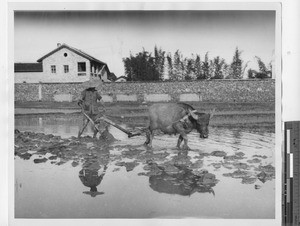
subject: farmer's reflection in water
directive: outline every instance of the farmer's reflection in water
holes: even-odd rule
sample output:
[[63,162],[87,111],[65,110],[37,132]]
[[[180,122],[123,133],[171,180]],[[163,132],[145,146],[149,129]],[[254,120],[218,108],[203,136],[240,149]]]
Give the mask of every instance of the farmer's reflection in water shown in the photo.
[[105,193],[103,192],[98,192],[97,186],[99,186],[102,181],[106,171],[107,167],[105,165],[104,168],[102,172],[99,172],[100,168],[99,170],[95,169],[88,169],[88,168],[80,170],[79,175],[79,177],[84,186],[89,187],[90,189],[90,191],[84,191],[83,193],[91,196],[92,197],[96,197],[97,195],[101,195]]
[[83,191],[83,194],[86,194],[91,196],[92,197],[96,197],[97,195],[101,195],[105,193],[103,192],[98,190],[103,179],[107,169],[108,159],[109,157],[107,153],[99,154],[98,152],[97,155],[92,155],[86,158],[81,170],[79,172],[79,177],[83,185],[90,188],[89,191]]
[[176,194],[184,196],[190,196],[196,192],[203,193],[210,193],[215,195],[213,188],[218,181],[214,174],[210,173],[206,170],[202,169],[194,169],[197,167],[190,162],[187,156],[179,154],[168,163],[162,166],[158,166],[158,168],[162,169],[161,173],[150,175],[149,179],[150,187],[155,191],[161,193]]

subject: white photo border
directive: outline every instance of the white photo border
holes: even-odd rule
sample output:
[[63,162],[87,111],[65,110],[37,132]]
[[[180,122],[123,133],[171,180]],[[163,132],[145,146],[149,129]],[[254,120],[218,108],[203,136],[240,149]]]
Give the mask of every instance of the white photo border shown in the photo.
[[[10,134],[8,142],[9,148],[8,153],[8,170],[9,174],[8,179],[8,202],[9,225],[64,225],[68,224],[77,225],[150,225],[173,225],[171,226],[183,225],[262,225],[266,226],[281,225],[281,191],[282,187],[281,183],[282,163],[282,125],[281,100],[282,96],[281,89],[281,62],[282,58],[281,39],[281,24],[282,16],[281,3],[269,2],[262,3],[252,2],[225,2],[216,3],[199,2],[185,3],[181,2],[171,3],[166,2],[162,3],[155,2],[155,3],[144,2],[140,3],[122,3],[84,3],[80,2],[56,3],[41,3],[37,2],[27,3],[14,3],[12,2],[8,4],[8,92],[8,96],[9,134]],[[262,10],[269,10],[276,11],[275,49],[276,95],[276,146],[275,150],[276,170],[276,185],[275,196],[276,198],[275,219],[14,219],[14,154],[14,140],[13,136],[14,132],[14,41],[14,10],[22,11],[47,11],[51,10],[60,11],[73,11],[82,10],[86,11],[93,10],[248,10],[253,10],[257,11]]]

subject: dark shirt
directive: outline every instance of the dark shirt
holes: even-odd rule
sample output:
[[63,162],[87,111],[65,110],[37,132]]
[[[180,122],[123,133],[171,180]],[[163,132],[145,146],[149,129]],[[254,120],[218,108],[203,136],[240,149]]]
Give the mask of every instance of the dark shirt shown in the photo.
[[99,93],[95,90],[83,90],[81,94],[81,99],[83,102],[83,107],[86,112],[87,113],[91,115],[94,114],[98,114],[98,110],[97,103],[98,99],[100,101],[102,98]]

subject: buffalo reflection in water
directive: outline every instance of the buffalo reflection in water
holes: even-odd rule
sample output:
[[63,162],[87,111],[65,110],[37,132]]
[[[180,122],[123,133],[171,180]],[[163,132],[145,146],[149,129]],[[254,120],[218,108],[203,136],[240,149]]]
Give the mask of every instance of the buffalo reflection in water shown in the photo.
[[[159,168],[161,172],[149,176],[149,180],[150,186],[153,190],[159,192],[159,193],[176,194],[184,196],[190,196],[196,192],[203,193],[211,193],[215,196],[214,190],[211,188],[214,187],[218,181],[214,174],[210,173],[206,170],[199,168],[193,168],[193,164],[188,160],[187,161],[188,157],[180,154],[171,161],[161,166],[157,165],[156,169]],[[171,171],[167,169],[172,169]]]
[[207,173],[203,175],[195,175],[191,170],[187,170],[173,175],[167,173],[163,171],[161,175],[154,175],[149,177],[150,187],[154,190],[160,193],[176,194],[184,196],[191,196],[194,192],[205,193],[207,192],[215,195],[214,190],[211,188],[216,185],[215,178],[214,174]]

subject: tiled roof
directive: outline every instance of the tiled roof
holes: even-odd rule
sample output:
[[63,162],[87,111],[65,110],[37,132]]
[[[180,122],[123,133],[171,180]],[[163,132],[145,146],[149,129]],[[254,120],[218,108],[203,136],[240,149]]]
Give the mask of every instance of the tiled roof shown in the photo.
[[61,45],[52,51],[45,55],[39,59],[38,58],[37,62],[41,62],[44,59],[56,52],[60,50],[61,49],[66,48],[83,57],[91,61],[93,61],[104,65],[108,65],[106,63],[99,60],[80,50],[65,44],[63,44]]
[[42,72],[43,70],[42,63],[15,63],[14,66],[14,71],[17,72]]

